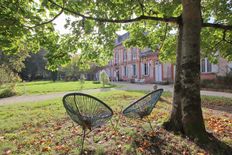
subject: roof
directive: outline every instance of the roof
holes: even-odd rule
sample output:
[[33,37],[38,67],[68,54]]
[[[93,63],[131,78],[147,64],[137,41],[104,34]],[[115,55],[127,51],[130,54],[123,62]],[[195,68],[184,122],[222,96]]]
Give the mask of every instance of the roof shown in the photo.
[[126,33],[122,35],[118,35],[118,38],[115,40],[115,44],[116,46],[120,44],[124,41],[129,38],[129,32]]
[[144,50],[140,52],[140,57],[144,57],[152,55],[157,54],[157,53],[153,51],[149,48],[148,48],[144,49]]

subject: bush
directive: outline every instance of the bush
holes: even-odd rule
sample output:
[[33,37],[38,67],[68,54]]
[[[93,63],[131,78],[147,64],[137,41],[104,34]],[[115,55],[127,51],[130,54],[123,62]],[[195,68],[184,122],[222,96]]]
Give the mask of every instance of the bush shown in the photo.
[[14,73],[11,69],[4,65],[0,65],[0,76],[1,74],[0,79],[0,98],[12,96],[16,94],[15,88],[16,84],[20,79],[18,75],[16,74],[18,73]]
[[12,96],[16,95],[16,91],[15,90],[10,88],[5,88],[7,89],[2,89],[4,90],[0,91],[0,98],[3,98]]
[[209,80],[205,79],[206,80],[201,80],[201,87],[204,88],[209,88],[217,90],[217,89],[220,90],[231,90],[232,88],[232,74],[230,73],[229,73],[225,76],[217,76],[217,78],[213,80]]
[[130,83],[135,83],[135,79],[133,77],[131,80],[130,78]]
[[232,72],[229,73],[228,72],[224,78],[224,84],[228,85],[228,84],[232,86]]
[[100,81],[94,81],[91,83],[96,84],[100,84]]
[[99,78],[101,82],[103,85],[104,88],[105,86],[105,85],[109,83],[109,77],[107,73],[103,70],[103,71],[100,72],[100,77]]
[[80,87],[81,85],[80,89],[82,90],[84,86],[85,80],[86,79],[84,74],[81,74],[80,77],[79,81],[80,83]]

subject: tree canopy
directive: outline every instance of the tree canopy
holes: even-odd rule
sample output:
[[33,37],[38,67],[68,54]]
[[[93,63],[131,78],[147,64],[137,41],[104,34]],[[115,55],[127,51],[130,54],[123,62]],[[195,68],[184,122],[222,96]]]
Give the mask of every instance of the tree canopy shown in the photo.
[[[92,1],[62,1],[46,0],[47,4],[57,7],[57,9],[63,9],[65,13],[76,17],[76,20],[72,21],[68,20],[66,26],[70,26],[73,35],[66,36],[63,43],[61,43],[61,49],[69,49],[68,53],[72,52],[76,52],[77,49],[82,49],[84,55],[89,55],[86,57],[95,59],[100,55],[100,61],[103,57],[102,54],[110,56],[114,47],[114,40],[116,36],[115,31],[122,29],[127,30],[130,34],[130,38],[125,45],[128,46],[149,47],[154,50],[158,48],[162,51],[160,56],[162,60],[172,61],[175,59],[176,37],[177,26],[176,24],[180,22],[180,17],[182,13],[183,9],[181,1],[177,0],[171,1],[165,1],[159,0],[155,1],[135,0],[137,1],[124,0],[106,1],[102,0]],[[203,0],[201,3],[202,13],[202,27],[205,27],[202,31],[201,50],[203,56],[209,56],[212,60],[216,60],[214,56],[216,51],[220,50],[221,55],[226,59],[231,60],[231,28],[232,23],[231,20],[231,1],[226,0],[220,1],[215,0],[213,1]],[[71,44],[73,49],[64,47]],[[146,35],[143,34],[147,31]]]
[[[98,63],[103,63],[102,60],[106,60],[112,56],[112,50],[114,47],[114,41],[117,36],[115,32],[123,29],[130,32],[130,38],[125,45],[128,46],[149,47],[154,50],[158,48],[161,51],[160,58],[167,61],[175,61],[175,55],[177,27],[176,23],[180,22],[180,17],[182,13],[183,7],[180,0],[167,1],[163,0],[137,0],[133,1],[129,0],[114,0],[110,1],[100,0],[93,1],[73,0],[28,0],[22,1],[18,0],[1,0],[0,37],[0,49],[12,53],[18,52],[23,50],[27,50],[36,52],[42,47],[49,51],[48,58],[50,69],[56,69],[59,64],[67,63],[70,59],[70,53],[75,53],[81,49],[84,58],[93,60]],[[232,5],[230,0],[202,0],[201,4],[202,12],[202,25],[204,28],[201,33],[201,50],[203,56],[209,56],[211,60],[215,60],[215,51],[220,50],[220,54],[228,60],[232,60],[231,55],[231,45]],[[53,21],[63,13],[75,17],[75,20],[67,19],[66,27],[70,27],[72,34],[62,36],[59,40],[58,34],[54,31]],[[143,34],[147,31],[147,35]]]

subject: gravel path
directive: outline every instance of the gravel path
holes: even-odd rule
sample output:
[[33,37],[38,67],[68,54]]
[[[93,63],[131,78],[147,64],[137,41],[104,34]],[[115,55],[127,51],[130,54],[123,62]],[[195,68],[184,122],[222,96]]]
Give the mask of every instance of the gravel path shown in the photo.
[[[28,95],[16,96],[0,99],[0,105],[8,104],[21,103],[30,102],[34,102],[43,101],[56,98],[62,97],[66,94],[71,92],[55,92],[57,93],[41,94],[34,94]],[[117,85],[119,87],[115,88],[110,88],[98,89],[82,90],[81,92],[85,93],[89,93],[89,94],[97,92],[109,91],[114,90],[145,90],[149,91],[153,90],[153,85],[151,84],[134,84],[122,82],[114,82],[113,84]],[[214,96],[227,97],[232,98],[232,93],[219,92],[209,91],[201,91],[201,95]],[[174,92],[173,91],[173,85],[158,85],[158,88],[162,88],[166,91]]]
[[[153,84],[136,84],[120,82],[116,82],[112,83],[114,84],[121,87],[121,89],[126,90],[152,90],[153,88]],[[225,97],[232,98],[232,93],[220,92],[212,91],[208,91],[202,90],[201,93],[201,95],[212,96]],[[163,91],[168,91],[173,92],[173,85],[158,85],[157,84],[158,88],[162,88],[165,90]]]

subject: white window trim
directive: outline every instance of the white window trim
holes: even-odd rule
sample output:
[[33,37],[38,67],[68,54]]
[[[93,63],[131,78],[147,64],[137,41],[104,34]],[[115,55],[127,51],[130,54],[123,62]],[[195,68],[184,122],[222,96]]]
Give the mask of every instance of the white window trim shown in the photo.
[[137,58],[137,53],[136,49],[132,48],[132,60],[136,60]]
[[[209,61],[207,58],[203,58],[204,60],[204,64],[202,64],[202,60],[201,63],[201,73],[213,73],[212,69],[213,67],[213,66]],[[208,63],[210,63],[211,67],[211,71],[208,71],[208,65],[207,67]],[[205,71],[202,71],[202,65],[205,65],[204,66]]]
[[125,48],[123,51],[123,62],[126,62],[127,60],[127,52]]

